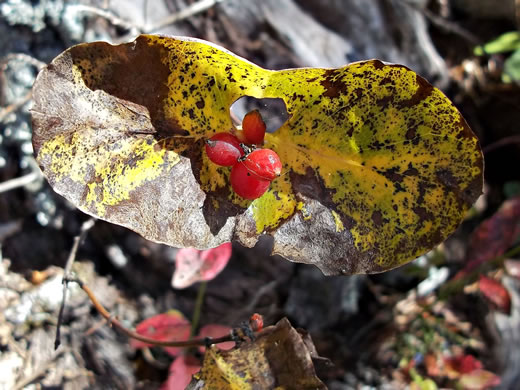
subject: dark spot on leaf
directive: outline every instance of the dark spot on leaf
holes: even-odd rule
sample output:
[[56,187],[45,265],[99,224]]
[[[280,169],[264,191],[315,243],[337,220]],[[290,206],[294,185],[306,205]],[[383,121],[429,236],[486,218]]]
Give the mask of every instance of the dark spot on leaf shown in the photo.
[[413,212],[418,215],[421,221],[428,220],[432,220],[433,218],[433,216],[431,212],[428,212],[426,208],[419,206],[417,206],[412,208]]
[[430,83],[420,76],[416,74],[416,80],[418,88],[412,97],[409,99],[396,102],[396,108],[402,108],[411,107],[416,105],[430,96],[434,88]]
[[419,172],[415,167],[412,166],[414,165],[410,162],[408,165],[408,166],[407,170],[403,172],[404,175],[409,176],[416,176],[420,173]]
[[331,98],[336,98],[345,93],[348,86],[342,81],[343,72],[339,69],[332,69],[326,71],[324,75],[324,79],[320,83],[325,89],[323,96]]
[[398,173],[399,169],[398,167],[394,167],[387,169],[384,171],[379,171],[382,175],[391,181],[395,183],[396,182],[402,182],[403,178],[404,178],[402,174]]
[[385,65],[384,63],[379,60],[374,60],[370,62],[373,64],[374,68],[378,70],[384,67]]
[[381,226],[383,221],[382,214],[379,210],[374,210],[372,213],[371,218],[375,226],[379,227]]

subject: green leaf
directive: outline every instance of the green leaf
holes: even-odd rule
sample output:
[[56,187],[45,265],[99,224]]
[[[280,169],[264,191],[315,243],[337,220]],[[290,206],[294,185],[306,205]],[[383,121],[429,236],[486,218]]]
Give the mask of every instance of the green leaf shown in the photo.
[[520,49],[520,31],[512,31],[503,34],[491,41],[482,46],[477,46],[474,50],[474,54],[480,56],[487,54],[493,54],[509,52],[514,51]]
[[504,71],[502,77],[504,82],[510,83],[511,82],[520,82],[520,49],[518,49],[509,57],[508,57],[504,63]]
[[[53,188],[86,213],[137,231],[148,239],[179,247],[209,248],[234,239],[251,248],[263,233],[273,236],[273,252],[294,261],[317,265],[326,275],[379,272],[399,266],[428,251],[454,231],[482,190],[483,159],[478,141],[454,105],[437,89],[405,66],[384,64],[377,60],[354,63],[338,69],[305,68],[274,71],[263,69],[212,44],[194,39],[143,35],[134,42],[116,46],[100,42],[74,46],[63,53],[41,72],[34,86],[33,145],[40,165]],[[265,145],[278,153],[285,167],[262,198],[246,202],[232,191],[229,181],[229,168],[219,167],[209,161],[203,149],[205,139],[220,131],[237,132],[228,113],[233,102],[245,95],[257,98],[280,98],[285,102],[289,118],[277,132],[266,135]]]

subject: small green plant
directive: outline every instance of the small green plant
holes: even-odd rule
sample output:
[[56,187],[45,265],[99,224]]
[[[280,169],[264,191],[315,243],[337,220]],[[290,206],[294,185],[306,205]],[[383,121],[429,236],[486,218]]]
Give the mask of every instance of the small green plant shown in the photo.
[[520,31],[512,31],[503,34],[482,46],[477,46],[474,50],[475,55],[481,56],[495,54],[507,53],[508,55],[504,63],[504,67],[502,75],[502,79],[504,83],[520,82]]

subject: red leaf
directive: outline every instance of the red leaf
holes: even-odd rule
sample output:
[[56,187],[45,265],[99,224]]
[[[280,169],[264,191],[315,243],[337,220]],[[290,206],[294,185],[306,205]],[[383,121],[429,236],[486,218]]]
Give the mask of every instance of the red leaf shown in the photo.
[[167,381],[161,386],[160,390],[184,390],[190,382],[193,374],[197,373],[201,367],[200,362],[194,357],[190,355],[182,355],[176,358],[169,368],[169,375]]
[[466,257],[467,263],[464,271],[468,272],[476,268],[481,264],[504,254],[507,249],[512,245],[520,233],[520,196],[512,199],[505,201],[497,212],[493,216],[481,223],[473,233],[470,241],[469,250]]
[[452,368],[456,371],[462,374],[466,374],[478,369],[482,369],[482,363],[472,355],[462,355],[448,360]]
[[463,389],[468,390],[484,390],[496,386],[500,385],[500,377],[486,370],[479,369],[473,371],[470,373],[462,375],[458,383]]
[[443,365],[443,375],[451,379],[459,379],[462,375],[478,370],[482,369],[482,363],[472,355],[460,355],[448,358],[444,358]]
[[200,281],[207,281],[216,277],[226,266],[231,256],[232,248],[231,243],[225,243],[215,248],[206,250],[198,250],[194,248],[185,248],[178,251],[176,258],[176,268],[173,277],[172,284],[174,288],[184,288],[188,287],[194,283]]
[[509,293],[505,287],[499,282],[495,280],[482,275],[481,274],[479,281],[479,289],[484,296],[489,300],[501,311],[509,315],[510,311],[511,301]]
[[[183,341],[188,340],[190,333],[190,322],[184,317],[182,313],[176,310],[171,310],[169,311],[146,319],[137,325],[136,332],[142,335],[158,341]],[[182,349],[183,348],[171,347],[163,347],[171,356],[177,356]],[[133,339],[130,342],[134,348],[142,348],[152,345]]]
[[[199,332],[198,337],[207,337],[216,338],[228,335],[232,329],[227,326],[215,324],[210,324],[202,327]],[[235,346],[235,342],[231,341],[227,342],[221,343],[215,345],[220,349],[225,350],[229,350]],[[199,350],[204,353],[205,348],[200,346]]]

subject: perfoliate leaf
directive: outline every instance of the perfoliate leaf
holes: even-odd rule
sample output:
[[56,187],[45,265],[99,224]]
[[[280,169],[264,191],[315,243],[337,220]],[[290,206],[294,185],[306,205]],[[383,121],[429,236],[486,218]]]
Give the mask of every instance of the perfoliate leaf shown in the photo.
[[[193,39],[143,35],[134,42],[116,46],[100,42],[74,46],[63,53],[41,72],[34,86],[33,143],[41,168],[55,190],[87,213],[137,231],[148,239],[180,247],[210,248],[234,239],[251,248],[266,233],[274,237],[273,252],[294,261],[315,264],[326,274],[378,273],[406,263],[444,240],[459,225],[469,207],[481,193],[483,162],[478,141],[454,105],[437,89],[405,66],[384,64],[377,60],[354,63],[338,69],[305,68],[274,71],[263,69],[211,44]],[[285,102],[289,118],[277,132],[266,135],[265,146],[279,154],[284,169],[264,196],[249,202],[234,194],[229,183],[229,169],[211,164],[203,150],[204,140],[218,132],[236,132],[228,112],[233,102],[246,95],[258,98],[280,98]]]

